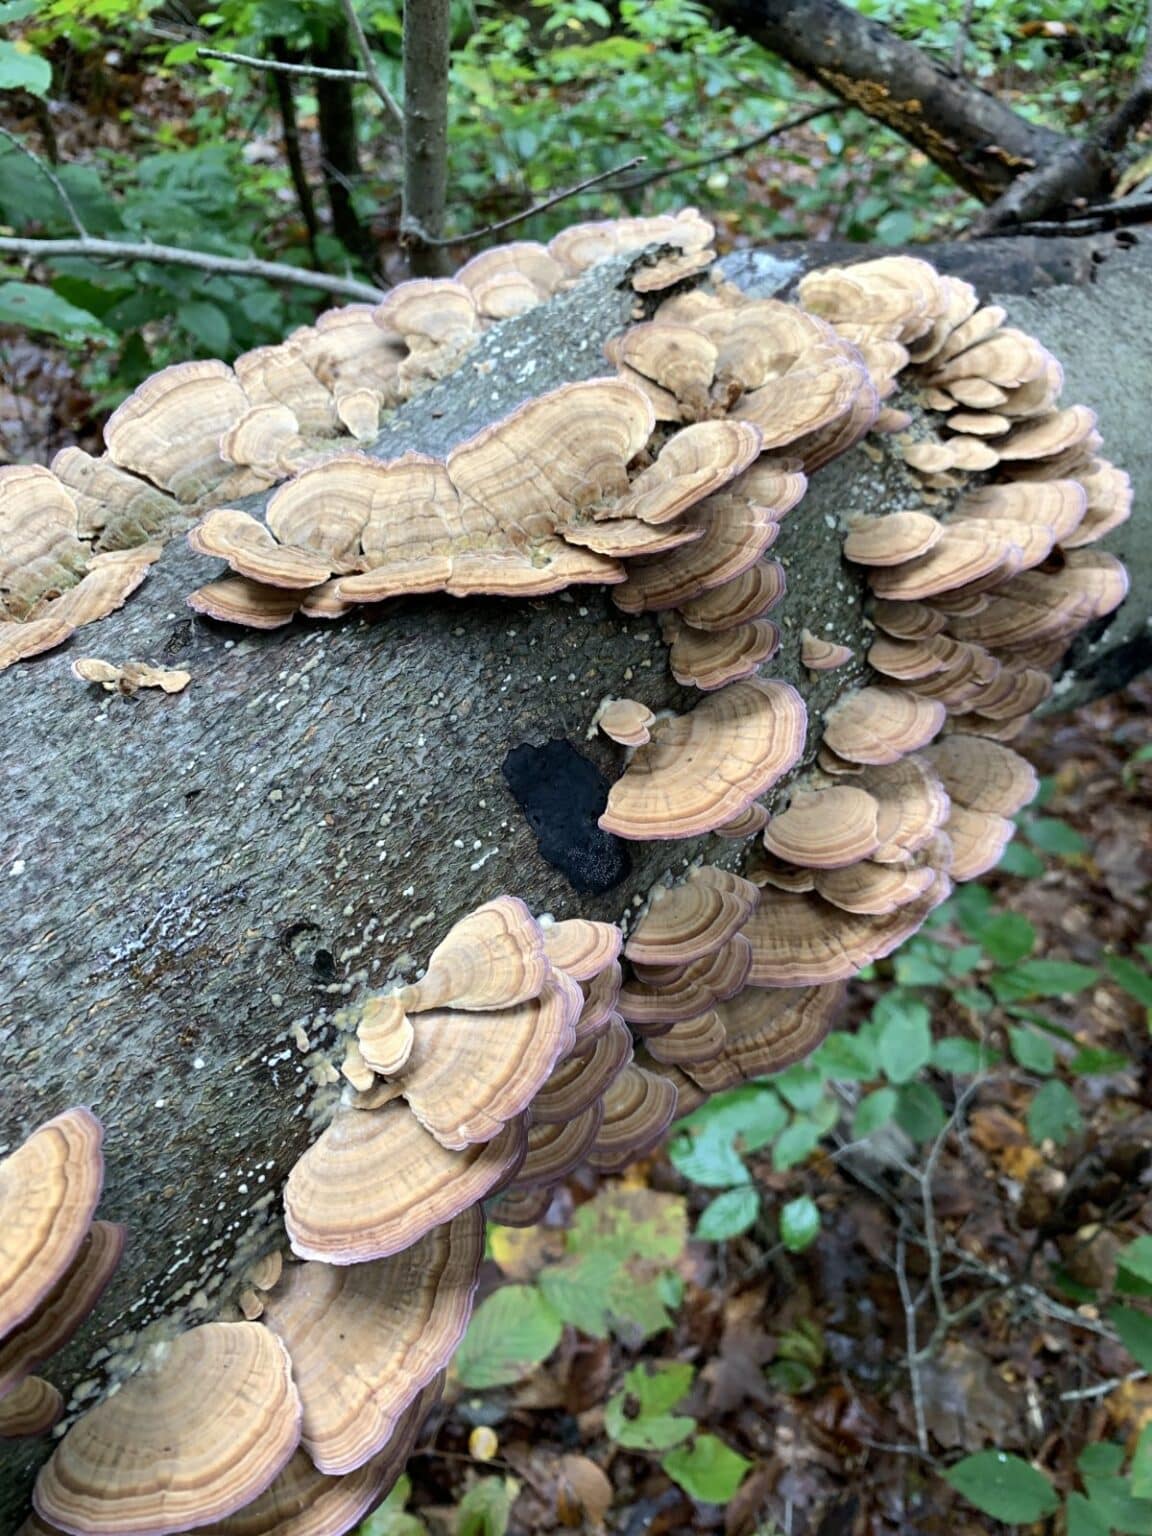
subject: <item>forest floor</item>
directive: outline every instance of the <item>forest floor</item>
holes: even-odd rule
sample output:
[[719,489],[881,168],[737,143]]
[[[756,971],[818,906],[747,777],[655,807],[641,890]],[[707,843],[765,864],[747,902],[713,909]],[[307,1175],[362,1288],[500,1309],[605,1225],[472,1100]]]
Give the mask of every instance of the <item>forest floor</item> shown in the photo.
[[[926,1075],[953,1114],[927,1149],[891,1136],[839,1156],[834,1135],[800,1166],[776,1172],[766,1150],[746,1159],[767,1206],[764,1221],[725,1243],[688,1241],[676,1264],[684,1293],[671,1322],[638,1349],[626,1339],[592,1338],[569,1329],[552,1357],[517,1386],[477,1394],[455,1387],[411,1459],[409,1508],[434,1532],[453,1528],[461,1499],[478,1478],[502,1473],[513,1480],[509,1528],[514,1534],[580,1528],[647,1536],[715,1530],[734,1536],[916,1536],[1006,1529],[977,1512],[939,1476],[959,1456],[993,1446],[1043,1466],[1061,1493],[1076,1489],[1075,1461],[1086,1445],[1132,1443],[1152,1414],[1152,1383],[1100,1323],[1114,1288],[1116,1249],[1152,1229],[1152,1042],[1145,1007],[1107,979],[1078,1000],[1041,1005],[1081,1046],[1108,1054],[1109,1072],[1064,1074],[1084,1119],[1061,1145],[1030,1135],[1027,1111],[1036,1083],[1011,1060],[963,1083],[933,1069]],[[1079,832],[1085,851],[1059,860],[1038,877],[987,876],[996,904],[1033,924],[1040,956],[1094,966],[1106,953],[1133,956],[1152,939],[1152,764],[1133,760],[1146,737],[1152,686],[1146,680],[1122,694],[1032,726],[1024,749],[1050,781],[1045,816]],[[649,1454],[619,1448],[605,1428],[605,1403],[639,1359],[695,1365],[695,1385],[678,1409],[753,1463],[737,1494],[724,1507],[695,1504]],[[544,1226],[496,1243],[491,1279],[531,1281],[563,1253],[562,1230],[595,1187],[576,1178],[556,1200]],[[802,1253],[789,1253],[775,1237],[771,1209],[803,1192],[815,1199],[823,1221],[818,1239]],[[690,1184],[664,1154],[627,1172],[624,1187],[676,1193],[694,1218],[713,1192]],[[972,1038],[978,1023],[965,1007],[946,1000],[932,1023],[936,1038]],[[853,988],[848,1030],[864,1019],[886,983],[884,974]],[[496,1455],[482,1464],[469,1451],[483,1445],[477,1425],[495,1430]],[[994,1042],[1005,1024],[994,1017],[983,1024]],[[934,1268],[948,1316],[933,1301]]]

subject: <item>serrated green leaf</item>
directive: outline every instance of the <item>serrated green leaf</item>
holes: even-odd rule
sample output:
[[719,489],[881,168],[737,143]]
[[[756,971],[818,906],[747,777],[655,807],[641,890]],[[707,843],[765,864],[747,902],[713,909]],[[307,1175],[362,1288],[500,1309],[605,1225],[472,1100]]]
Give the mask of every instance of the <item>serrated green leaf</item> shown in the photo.
[[903,1085],[899,1090],[895,1116],[896,1122],[914,1140],[922,1142],[932,1140],[943,1130],[947,1117],[944,1107],[938,1095],[926,1082],[913,1082]]
[[898,1101],[898,1095],[895,1089],[886,1087],[869,1094],[858,1103],[853,1117],[852,1128],[853,1139],[861,1139],[870,1135],[891,1121],[895,1114]]
[[980,1511],[996,1519],[1016,1524],[1033,1522],[1053,1513],[1058,1506],[1059,1500],[1048,1479],[1020,1457],[1002,1452],[990,1450],[965,1457],[943,1473],[945,1480]]
[[1059,1079],[1053,1079],[1042,1086],[1033,1097],[1027,1113],[1027,1121],[1031,1139],[1037,1143],[1049,1139],[1060,1146],[1083,1125],[1083,1118],[1077,1102],[1068,1088]]
[[779,1213],[780,1238],[785,1248],[793,1252],[801,1252],[812,1244],[819,1235],[821,1224],[820,1212],[814,1200],[807,1196],[802,1196],[784,1204]]
[[957,1038],[946,1038],[935,1042],[933,1050],[933,1064],[942,1071],[963,1075],[974,1074],[984,1069],[988,1063],[988,1054],[980,1042]]
[[804,1161],[818,1146],[823,1133],[820,1125],[809,1119],[798,1117],[778,1135],[773,1152],[773,1167],[778,1171],[784,1171]]
[[52,71],[50,63],[27,45],[6,40],[0,40],[0,90],[10,90],[21,89],[39,97],[45,96],[52,84]]
[[616,1443],[627,1448],[655,1451],[664,1450],[681,1443],[696,1429],[695,1420],[685,1415],[675,1415],[671,1411],[691,1389],[695,1373],[693,1366],[672,1362],[657,1362],[635,1367],[626,1375],[623,1390],[611,1397],[605,1407],[605,1430]]
[[697,1239],[708,1241],[723,1241],[747,1231],[756,1220],[760,1207],[760,1196],[757,1189],[749,1184],[726,1191],[713,1199],[699,1216],[694,1234]]
[[595,1249],[585,1253],[570,1254],[558,1264],[547,1266],[541,1271],[537,1282],[544,1296],[560,1318],[591,1337],[604,1338],[608,1337],[610,1312],[608,1301],[610,1291],[619,1274],[621,1262],[613,1253]]
[[457,1373],[464,1386],[477,1389],[512,1383],[523,1379],[556,1348],[563,1331],[563,1322],[536,1286],[510,1285],[501,1288],[488,1297],[475,1312],[455,1358]]
[[880,1025],[877,1054],[880,1067],[891,1083],[899,1084],[908,1081],[929,1062],[932,1053],[931,1014],[922,1002],[891,994],[873,1009],[873,1016]]
[[1107,1315],[1124,1346],[1141,1368],[1152,1371],[1152,1316],[1133,1307],[1114,1305],[1109,1310]]
[[1011,1025],[1008,1032],[1012,1055],[1019,1065],[1030,1071],[1043,1075],[1049,1074],[1055,1067],[1055,1052],[1050,1041],[1033,1029]]
[[876,1075],[877,1067],[874,1049],[870,1041],[863,1036],[837,1032],[828,1036],[818,1050],[813,1059],[826,1078],[844,1081],[865,1081]]
[[732,1499],[753,1463],[732,1450],[714,1435],[706,1434],[697,1437],[690,1446],[672,1451],[662,1459],[661,1465],[668,1475],[694,1499],[702,1503],[724,1504]]
[[1035,947],[1036,933],[1032,924],[1022,915],[1008,911],[997,911],[980,922],[974,935],[985,954],[998,965],[1011,965],[1028,957]]

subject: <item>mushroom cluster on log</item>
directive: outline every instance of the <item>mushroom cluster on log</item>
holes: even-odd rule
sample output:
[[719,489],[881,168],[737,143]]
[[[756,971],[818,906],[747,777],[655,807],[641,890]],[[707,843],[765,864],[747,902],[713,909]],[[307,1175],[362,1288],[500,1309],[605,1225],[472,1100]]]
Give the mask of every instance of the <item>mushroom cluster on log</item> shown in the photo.
[[[511,1225],[539,1220],[557,1183],[580,1163],[611,1173],[655,1146],[671,1122],[715,1092],[801,1060],[835,1023],[847,979],[912,935],[953,887],[995,864],[1036,779],[1010,742],[1051,687],[1046,673],[1075,633],[1123,601],[1124,567],[1091,546],[1129,513],[1127,477],[1101,458],[1091,411],[1059,407],[1060,365],[965,284],[907,256],[830,269],[804,279],[794,305],[694,281],[711,260],[709,225],[691,210],[677,218],[579,226],[544,247],[521,241],[474,259],[452,280],[401,284],[377,310],[354,305],[236,363],[184,363],[149,380],[111,418],[102,459],[67,450],[49,470],[0,470],[0,665],[41,652],[128,597],[167,536],[197,517],[189,545],[230,568],[189,595],[191,608],[226,624],[264,630],[416,594],[543,596],[574,585],[606,585],[624,615],[657,614],[672,677],[701,696],[680,712],[606,698],[591,724],[621,749],[598,828],[637,846],[718,835],[715,855],[661,881],[620,922],[535,915],[519,896],[499,889],[453,924],[410,984],[361,990],[342,1017],[342,1085],[283,1187],[283,1232],[212,1319],[146,1346],[113,1393],[75,1417],[36,1481],[34,1529],[81,1535],[216,1531],[342,1533],[386,1495],[469,1321],[488,1215]],[[61,1397],[30,1374],[73,1330],[114,1269],[122,1234],[91,1220],[101,1185],[99,1122],[76,1108],[44,1124],[0,1168],[0,1433],[37,1434],[58,1417]],[[602,256],[655,243],[662,253],[632,274],[650,316],[608,345],[605,374],[533,398],[440,456],[408,451],[385,461],[362,452],[386,412],[462,362],[490,324],[539,304]],[[798,657],[813,676],[848,666],[855,647],[788,612],[786,566],[767,555],[817,472],[872,433],[907,467],[908,506],[844,519],[841,549],[874,593],[867,656],[819,718],[792,681],[770,675],[784,623],[803,633]],[[280,481],[260,516],[228,503]],[[118,688],[131,667],[98,667],[77,674]]]

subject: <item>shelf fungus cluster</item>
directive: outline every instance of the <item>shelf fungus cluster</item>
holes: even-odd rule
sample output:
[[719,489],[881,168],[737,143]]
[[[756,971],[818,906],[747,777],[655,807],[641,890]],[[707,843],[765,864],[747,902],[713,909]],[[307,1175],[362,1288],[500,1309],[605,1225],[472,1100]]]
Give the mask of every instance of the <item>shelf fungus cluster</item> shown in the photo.
[[[1091,411],[1059,407],[1060,366],[964,284],[904,256],[809,275],[793,303],[749,299],[727,285],[677,294],[607,349],[615,375],[567,385],[521,407],[440,458],[412,453],[385,463],[348,444],[373,438],[382,412],[460,362],[485,326],[542,301],[603,255],[661,240],[681,252],[640,269],[633,286],[656,290],[708,265],[711,229],[693,214],[577,227],[544,247],[520,242],[474,258],[452,281],[403,284],[378,309],[355,305],[235,364],[183,364],[148,382],[111,420],[103,460],[74,454],[50,471],[0,471],[0,511],[15,543],[0,563],[6,634],[44,624],[112,561],[144,558],[140,550],[92,552],[129,515],[145,536],[175,510],[199,516],[190,543],[230,568],[189,598],[198,612],[263,629],[414,594],[541,596],[581,582],[606,585],[624,614],[656,616],[674,678],[700,696],[680,714],[633,699],[605,699],[592,723],[622,750],[600,827],[631,841],[724,838],[677,883],[660,884],[624,928],[580,917],[538,920],[518,897],[497,894],[448,930],[415,982],[363,998],[350,1009],[342,1095],[329,1123],[290,1172],[284,1194],[286,1246],[249,1275],[234,1319],[208,1322],[155,1349],[136,1374],[71,1426],[37,1481],[35,1529],[87,1536],[196,1530],[243,1536],[323,1536],[348,1530],[391,1486],[469,1320],[488,1216],[511,1225],[540,1220],[556,1185],[580,1163],[610,1173],[655,1148],[672,1121],[718,1091],[800,1060],[836,1022],[846,981],[911,935],[953,887],[996,863],[1036,779],[1009,743],[1052,688],[1048,671],[1076,631],[1114,610],[1126,592],[1124,568],[1092,546],[1129,513],[1128,478],[1101,458]],[[57,1410],[13,1400],[65,1328],[75,1270],[98,1268],[98,1142],[91,1117],[73,1110],[40,1130],[0,1168],[0,1412],[40,1428]],[[869,593],[868,676],[812,721],[800,691],[769,673],[786,625],[800,640],[795,661],[816,676],[852,661],[852,650],[798,604],[770,550],[816,470],[872,431],[882,433],[907,505],[845,522],[843,555]],[[260,518],[227,504],[249,487],[279,482]],[[16,1199],[31,1178],[45,1199]]]
[[43,1434],[55,1424],[64,1407],[59,1389],[34,1373],[69,1341],[98,1302],[118,1264],[124,1245],[124,1228],[93,1218],[103,1185],[102,1126],[87,1109],[73,1107],[41,1125],[0,1164],[0,1439]]

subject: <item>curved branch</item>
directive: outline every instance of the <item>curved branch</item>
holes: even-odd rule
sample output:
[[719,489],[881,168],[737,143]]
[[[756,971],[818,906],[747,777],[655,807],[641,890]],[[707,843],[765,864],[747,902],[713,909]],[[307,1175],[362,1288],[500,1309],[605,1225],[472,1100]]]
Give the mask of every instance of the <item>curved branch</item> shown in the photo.
[[253,258],[232,258],[184,248],[140,242],[122,242],[93,238],[43,239],[3,236],[0,240],[0,252],[46,260],[56,257],[86,257],[97,260],[140,261],[188,267],[213,273],[247,277],[311,288],[349,299],[377,304],[384,296],[384,290],[356,280]]

